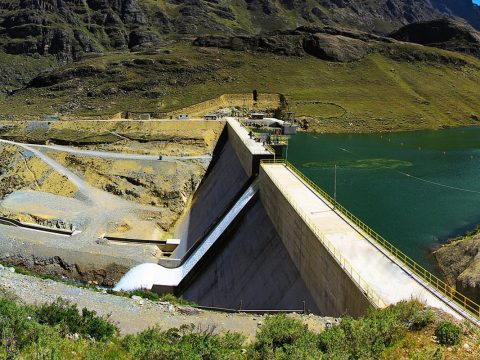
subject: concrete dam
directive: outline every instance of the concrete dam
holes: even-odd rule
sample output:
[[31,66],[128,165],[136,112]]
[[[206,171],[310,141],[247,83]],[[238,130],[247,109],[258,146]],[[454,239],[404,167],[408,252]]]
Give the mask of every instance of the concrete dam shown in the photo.
[[430,306],[442,309],[458,318],[463,318],[478,323],[478,309],[475,304],[416,264],[410,265],[407,258],[372,231],[330,198],[285,161],[275,159],[275,155],[259,143],[249,137],[248,132],[236,119],[229,118],[215,149],[212,161],[183,218],[176,234],[182,241],[172,258],[162,259],[159,264],[147,263],[132,268],[117,284],[116,290],[150,289],[164,293],[169,292],[200,305],[221,308],[251,310],[303,310],[329,316],[362,316],[371,306],[382,308],[402,300],[418,299]]

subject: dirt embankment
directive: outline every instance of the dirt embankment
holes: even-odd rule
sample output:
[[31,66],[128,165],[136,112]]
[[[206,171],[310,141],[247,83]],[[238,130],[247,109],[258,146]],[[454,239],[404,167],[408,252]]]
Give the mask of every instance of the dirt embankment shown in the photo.
[[[153,161],[115,160],[84,156],[80,156],[54,151],[50,151],[48,155],[64,166],[72,170],[83,178],[89,184],[99,189],[133,202],[143,205],[148,205],[160,208],[163,211],[153,212],[146,211],[145,217],[156,219],[158,225],[165,231],[169,231],[182,212],[188,200],[199,184],[209,163],[205,161]],[[130,227],[128,223],[123,224],[124,230]],[[116,230],[121,233],[123,226],[119,226]]]
[[[53,227],[75,229],[77,233],[66,241],[49,234],[33,235],[21,232],[15,227],[0,225],[0,258],[5,263],[24,267],[32,271],[94,282],[110,286],[130,267],[143,262],[154,262],[164,254],[158,246],[141,243],[100,242],[102,235],[117,236],[133,239],[160,240],[169,237],[172,228],[204,174],[219,135],[225,124],[220,122],[188,121],[145,122],[125,121],[55,121],[19,122],[0,122],[0,137],[9,141],[0,142],[0,214],[12,219]],[[159,154],[166,157],[159,162]]]
[[476,302],[480,304],[480,227],[479,227],[463,236],[454,239],[434,252],[435,257],[448,282],[457,289]]
[[24,143],[42,144],[49,143],[74,146],[99,150],[118,151],[129,153],[181,156],[189,156],[202,155],[213,151],[216,141],[224,126],[224,122],[209,121],[90,121],[1,121],[0,126],[0,137],[11,140]]
[[[224,124],[220,122],[192,121],[4,121],[0,123],[0,137],[22,143],[69,145],[79,149],[132,154],[174,156],[194,156],[211,154]],[[157,207],[159,211],[146,214],[142,217],[158,219],[157,223],[164,231],[168,231],[173,225],[204,174],[208,161],[168,161],[164,162],[106,158],[71,154],[66,152],[37,148],[64,166],[72,170],[92,186],[138,204]],[[0,214],[21,221],[38,223],[50,226],[53,220],[55,226],[61,219],[53,218],[43,211],[31,212],[19,210],[18,199],[28,197],[28,191],[72,198],[78,197],[77,188],[65,177],[28,151],[10,144],[0,144],[0,200],[4,200],[10,195],[15,193],[10,202],[16,203],[15,208],[0,207]],[[129,228],[130,224],[119,224],[113,231],[123,232]]]

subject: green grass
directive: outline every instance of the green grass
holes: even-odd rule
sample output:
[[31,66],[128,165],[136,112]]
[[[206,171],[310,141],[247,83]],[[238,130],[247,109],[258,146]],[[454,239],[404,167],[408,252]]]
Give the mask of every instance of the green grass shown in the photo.
[[[324,61],[308,56],[301,58],[237,52],[225,50],[195,48],[186,43],[180,43],[169,47],[173,54],[150,55],[134,54],[112,54],[71,65],[62,70],[85,65],[106,69],[98,75],[72,79],[61,84],[68,89],[63,90],[44,88],[25,90],[0,102],[0,114],[31,115],[65,110],[65,104],[78,103],[66,113],[85,116],[113,114],[119,111],[148,112],[167,112],[228,93],[257,91],[282,93],[286,96],[289,108],[295,115],[312,117],[310,130],[322,132],[358,132],[425,129],[478,124],[474,117],[480,115],[480,61],[472,57],[441,50],[410,45],[383,44],[374,52],[362,60],[351,63],[336,63]],[[142,58],[157,61],[154,65],[125,66],[121,62]],[[164,65],[157,63],[166,59],[178,61],[178,64]],[[421,60],[409,60],[407,54],[419,54]],[[114,94],[108,94],[108,89],[126,88]],[[101,95],[89,96],[92,91]]]

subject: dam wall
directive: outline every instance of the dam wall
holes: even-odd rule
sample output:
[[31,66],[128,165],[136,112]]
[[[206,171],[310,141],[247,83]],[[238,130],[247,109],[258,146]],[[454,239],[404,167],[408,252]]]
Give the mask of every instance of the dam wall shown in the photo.
[[186,244],[181,245],[184,253],[190,249],[202,239],[212,228],[246,189],[254,176],[258,172],[260,161],[266,158],[273,158],[272,154],[266,151],[261,144],[249,139],[246,131],[236,120],[228,120],[216,146],[211,163],[205,176],[194,195],[188,211],[184,216],[177,235],[179,238],[186,239]]
[[264,148],[263,145],[249,138],[247,130],[243,128],[239,122],[233,119],[229,119],[226,126],[228,134],[228,140],[235,151],[235,153],[247,174],[250,177],[258,174],[261,160],[266,159],[273,158],[273,155]]
[[[322,246],[315,235],[277,189],[276,185],[260,170],[261,159],[273,159],[273,154],[265,150],[263,145],[250,138],[247,130],[235,119],[227,119],[226,126],[214,152],[214,158],[203,181],[194,196],[189,214],[187,231],[188,247],[192,249],[206,238],[210,228],[251,181],[255,177],[259,192],[254,204],[245,209],[229,229],[215,245],[214,250],[207,253],[193,273],[174,290],[176,294],[204,306],[266,310],[278,309],[291,310],[307,309],[316,313],[339,316],[346,313],[356,316],[364,314],[371,304],[364,294]],[[187,250],[186,258],[192,252]]]
[[319,309],[310,292],[290,256],[259,198],[254,203],[225,235],[223,242],[211,256],[203,262],[203,265],[180,293],[183,298],[194,301],[200,305],[207,306],[249,310],[302,310],[304,306],[309,312],[320,313]]
[[364,292],[357,286],[319,240],[317,236],[281,192],[265,171],[261,171],[259,176],[260,192],[261,201],[292,261],[295,265],[301,277],[310,291],[321,314],[327,314],[331,316],[340,316],[345,313],[354,316],[363,316],[371,304]]

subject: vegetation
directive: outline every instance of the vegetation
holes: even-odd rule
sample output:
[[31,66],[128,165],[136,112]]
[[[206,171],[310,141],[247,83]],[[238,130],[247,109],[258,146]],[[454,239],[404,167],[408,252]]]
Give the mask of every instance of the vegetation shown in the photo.
[[[165,331],[158,328],[152,328],[135,335],[120,337],[115,326],[105,319],[86,309],[79,312],[75,305],[71,305],[60,299],[50,305],[30,306],[19,304],[10,299],[2,298],[0,302],[0,358],[11,359],[161,359],[337,359],[370,359],[403,357],[410,358],[421,350],[427,359],[442,358],[442,348],[431,343],[435,315],[418,302],[403,302],[383,310],[373,310],[365,317],[358,319],[344,318],[340,323],[320,333],[314,332],[300,321],[286,315],[267,316],[253,341],[246,343],[245,338],[237,333],[216,334],[213,328],[199,329],[191,325]],[[447,322],[440,322],[435,333],[442,344],[457,344],[459,340],[460,326]],[[410,335],[422,340],[421,344],[411,342]]]
[[181,298],[176,297],[171,294],[165,294],[161,295],[155,292],[148,290],[137,290],[125,292],[123,291],[119,291],[107,290],[108,293],[111,294],[124,297],[138,296],[149,300],[154,301],[168,302],[172,304],[179,305],[196,305],[192,302]]
[[115,326],[106,320],[95,315],[95,313],[83,308],[81,315],[75,305],[69,305],[64,300],[59,300],[51,304],[46,304],[39,307],[22,305],[16,303],[12,300],[4,298],[0,300],[0,358],[13,359],[20,355],[30,358],[46,358],[59,359],[63,350],[77,347],[72,344],[78,342],[78,347],[89,347],[91,351],[100,351],[100,343],[104,343],[112,339],[118,332]]
[[310,56],[290,57],[266,53],[235,52],[230,50],[197,48],[188,43],[176,43],[164,48],[172,53],[149,54],[141,53],[109,54],[101,57],[85,60],[63,67],[47,80],[54,83],[39,88],[28,87],[0,101],[0,113],[21,116],[47,114],[58,112],[75,115],[110,115],[120,111],[164,113],[216,97],[225,93],[251,93],[254,88],[260,93],[283,93],[286,101],[285,112],[293,112],[294,118],[303,116],[312,118],[310,130],[333,132],[359,132],[396,130],[431,129],[452,126],[478,124],[480,103],[478,94],[480,78],[480,60],[469,56],[432,48],[422,47],[411,44],[377,44],[375,50],[360,61],[345,63],[323,61]]
[[460,327],[450,322],[446,321],[441,321],[438,325],[435,331],[435,334],[440,344],[447,345],[456,345],[460,342],[461,329]]

